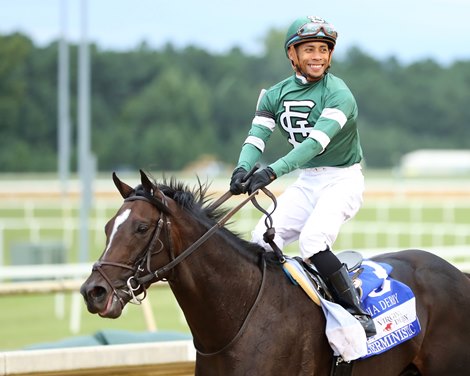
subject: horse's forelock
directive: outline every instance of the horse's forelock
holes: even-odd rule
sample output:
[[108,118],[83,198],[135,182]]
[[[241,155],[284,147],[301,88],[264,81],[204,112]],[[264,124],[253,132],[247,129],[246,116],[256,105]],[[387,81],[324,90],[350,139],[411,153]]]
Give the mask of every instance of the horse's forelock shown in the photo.
[[132,197],[142,197],[154,205],[157,209],[166,214],[171,214],[170,208],[167,205],[162,199],[158,197],[158,189],[157,185],[154,185],[153,189],[150,191],[140,184],[134,188],[134,193],[127,199],[132,200]]

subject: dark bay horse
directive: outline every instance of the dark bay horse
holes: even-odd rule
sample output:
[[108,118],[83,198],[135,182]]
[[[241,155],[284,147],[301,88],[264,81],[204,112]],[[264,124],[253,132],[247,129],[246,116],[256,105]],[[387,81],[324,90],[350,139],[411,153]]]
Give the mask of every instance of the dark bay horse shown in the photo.
[[[150,284],[160,280],[167,280],[185,316],[193,337],[197,352],[195,374],[201,376],[274,376],[329,375],[334,356],[324,333],[325,321],[323,311],[308,299],[305,293],[286,278],[278,260],[272,253],[244,240],[217,223],[226,212],[208,205],[207,186],[202,184],[193,190],[174,180],[157,184],[141,171],[141,184],[134,189],[122,182],[113,174],[114,183],[124,199],[123,205],[105,227],[107,239],[106,248],[81,289],[89,311],[110,318],[118,318],[128,301],[139,301],[139,296]],[[457,376],[470,374],[470,280],[466,275],[444,260],[430,253],[416,249],[380,255],[374,259],[394,266],[392,276],[411,287],[416,296],[417,312],[421,326],[421,334],[382,354],[355,362],[352,375],[364,375],[396,376],[400,375]]]

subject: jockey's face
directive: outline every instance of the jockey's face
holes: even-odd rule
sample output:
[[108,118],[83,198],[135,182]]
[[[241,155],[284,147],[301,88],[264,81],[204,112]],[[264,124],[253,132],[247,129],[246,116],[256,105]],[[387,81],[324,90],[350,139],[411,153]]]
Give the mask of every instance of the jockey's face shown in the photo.
[[301,74],[310,82],[314,82],[321,79],[330,65],[332,53],[328,46],[325,42],[317,41],[307,41],[289,49],[289,58],[297,64],[295,64],[297,73]]

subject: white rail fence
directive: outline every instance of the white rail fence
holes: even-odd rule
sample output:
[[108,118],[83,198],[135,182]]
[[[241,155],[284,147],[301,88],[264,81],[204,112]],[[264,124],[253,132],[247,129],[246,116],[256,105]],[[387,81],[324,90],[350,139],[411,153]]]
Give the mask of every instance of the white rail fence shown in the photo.
[[[430,200],[414,200],[391,200],[367,201],[356,218],[344,225],[335,248],[340,249],[350,248],[355,249],[392,248],[402,249],[410,247],[414,248],[463,247],[470,244],[470,200],[444,200],[439,202]],[[13,247],[19,243],[42,244],[59,243],[65,248],[67,262],[75,262],[73,249],[77,249],[79,225],[77,202],[73,201],[58,202],[34,201],[20,202],[0,202],[0,265],[8,263]],[[95,256],[103,249],[105,240],[103,228],[105,224],[120,206],[121,202],[112,200],[101,200],[96,203],[89,223],[90,229],[90,248]],[[229,227],[249,238],[250,232],[261,215],[251,204],[247,204],[234,218]],[[236,200],[231,200],[230,204],[236,204]]]
[[[411,248],[432,249],[454,247],[464,248],[470,244],[470,204],[469,200],[461,201],[423,201],[382,200],[367,202],[356,217],[344,225],[335,245],[335,249],[355,249],[359,250],[368,249],[392,249],[397,250]],[[249,234],[261,215],[253,209],[244,211],[235,217],[232,227],[243,234]]]
[[183,376],[194,375],[195,350],[191,340],[181,341],[162,342],[103,346],[93,346],[53,349],[0,352],[0,376],[66,375],[74,376],[79,375],[93,376],[114,375],[149,375],[162,376],[166,375]]

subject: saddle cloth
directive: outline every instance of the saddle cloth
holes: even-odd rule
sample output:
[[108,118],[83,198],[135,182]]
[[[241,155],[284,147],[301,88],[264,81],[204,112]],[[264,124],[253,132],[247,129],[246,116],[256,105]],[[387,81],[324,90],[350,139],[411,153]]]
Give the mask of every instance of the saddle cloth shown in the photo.
[[348,311],[338,304],[325,299],[317,291],[303,268],[295,258],[286,258],[286,264],[284,270],[294,284],[300,285],[305,289],[305,285],[310,285],[308,295],[312,290],[316,293],[326,319],[325,333],[335,356],[340,356],[346,361],[369,357],[386,351],[405,341],[409,340],[420,332],[420,325],[416,313],[415,298],[410,288],[404,284],[389,277],[393,267],[387,264],[364,260],[361,266],[363,270],[359,277],[359,284],[362,291],[362,300],[364,307],[373,318],[377,331],[375,336],[367,338],[362,326]]

